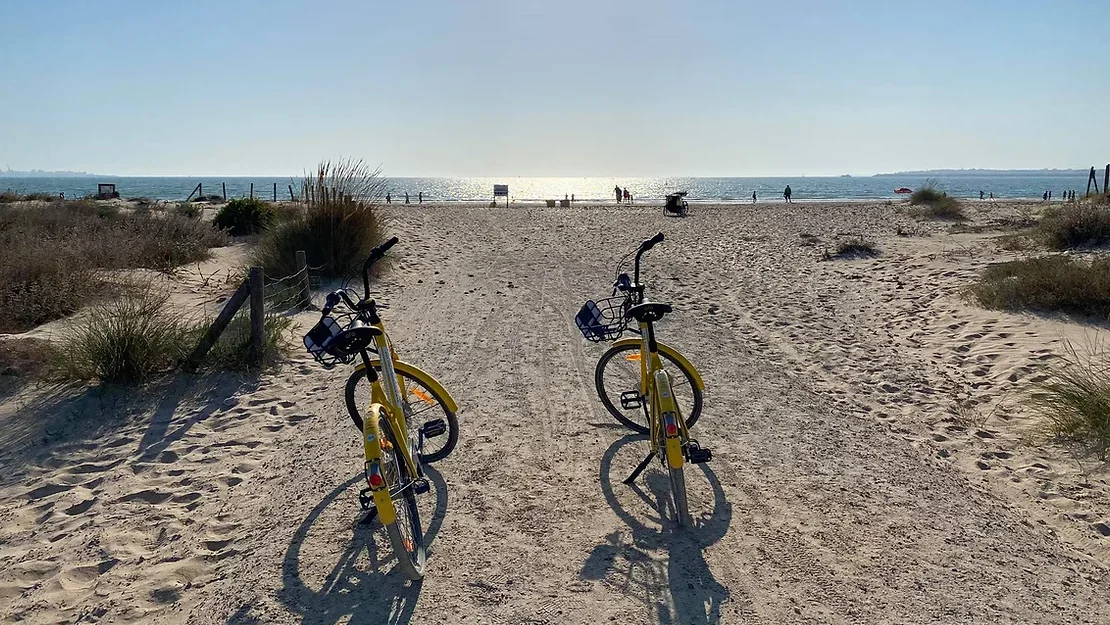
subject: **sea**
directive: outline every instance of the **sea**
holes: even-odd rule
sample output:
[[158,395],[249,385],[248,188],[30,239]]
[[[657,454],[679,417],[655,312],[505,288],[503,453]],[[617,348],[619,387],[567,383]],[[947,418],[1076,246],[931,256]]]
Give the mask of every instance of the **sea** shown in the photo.
[[[977,199],[981,190],[987,197],[1040,199],[1050,190],[1056,200],[1064,190],[1074,190],[1081,195],[1085,192],[1088,171],[1057,170],[1024,174],[1014,172],[938,174],[921,173],[826,177],[555,177],[453,178],[443,177],[404,177],[384,178],[385,188],[396,202],[403,202],[406,192],[414,203],[420,193],[427,202],[479,202],[492,200],[494,184],[506,184],[512,201],[537,202],[573,196],[576,201],[615,202],[614,186],[627,189],[634,199],[645,201],[660,200],[670,193],[684,190],[690,202],[751,203],[753,193],[760,199],[779,199],[788,184],[796,201],[881,200],[901,197],[894,192],[899,187],[918,188],[930,181],[951,196]],[[20,177],[0,173],[0,191],[62,193],[69,199],[96,193],[98,183],[113,183],[121,197],[181,201],[197,191],[205,195],[225,195],[229,198],[253,195],[265,199],[289,199],[291,186],[295,194],[301,182],[297,177],[198,177],[36,176]]]

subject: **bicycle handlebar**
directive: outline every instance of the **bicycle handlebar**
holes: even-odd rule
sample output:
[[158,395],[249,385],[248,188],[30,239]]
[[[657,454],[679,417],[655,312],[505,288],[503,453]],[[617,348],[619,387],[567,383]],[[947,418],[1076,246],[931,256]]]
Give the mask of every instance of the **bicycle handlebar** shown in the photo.
[[633,283],[638,285],[640,283],[639,279],[640,267],[640,260],[642,255],[664,240],[664,236],[662,232],[660,232],[650,239],[643,241],[640,245],[635,256],[634,273],[634,278]]
[[366,298],[370,297],[369,288],[369,271],[372,266],[384,256],[385,252],[398,243],[399,239],[395,236],[386,241],[380,245],[372,249],[363,266],[364,289]]

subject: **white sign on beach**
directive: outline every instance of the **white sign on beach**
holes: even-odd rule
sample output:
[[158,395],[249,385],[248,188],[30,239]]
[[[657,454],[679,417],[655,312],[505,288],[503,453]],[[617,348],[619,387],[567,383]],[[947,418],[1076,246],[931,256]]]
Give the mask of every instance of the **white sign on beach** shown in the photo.
[[494,184],[494,197],[508,197],[508,185],[504,184]]

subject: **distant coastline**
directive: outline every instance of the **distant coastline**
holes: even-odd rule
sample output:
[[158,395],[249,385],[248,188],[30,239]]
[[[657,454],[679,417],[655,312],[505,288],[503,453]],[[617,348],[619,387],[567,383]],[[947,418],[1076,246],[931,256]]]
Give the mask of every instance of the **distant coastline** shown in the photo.
[[1089,169],[1052,169],[950,169],[916,170],[876,174],[872,177],[936,176],[950,177],[1015,176],[1063,176],[1086,175]]
[[84,177],[96,177],[100,175],[81,171],[69,171],[65,170],[57,171],[34,170],[24,171],[7,169],[5,170],[0,170],[0,177],[27,178],[61,178]]

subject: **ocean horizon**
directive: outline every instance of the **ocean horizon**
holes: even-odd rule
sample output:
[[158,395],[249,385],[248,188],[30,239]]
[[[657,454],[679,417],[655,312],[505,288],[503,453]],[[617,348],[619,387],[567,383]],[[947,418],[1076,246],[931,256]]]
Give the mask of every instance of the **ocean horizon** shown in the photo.
[[[619,186],[641,201],[658,200],[675,191],[686,191],[688,201],[735,203],[751,201],[753,192],[760,200],[778,198],[788,184],[796,201],[879,200],[900,198],[895,190],[901,187],[918,188],[930,180],[951,196],[978,199],[980,191],[999,199],[1040,199],[1045,191],[1051,191],[1054,199],[1068,189],[1083,195],[1086,189],[1087,171],[1060,170],[1022,174],[1004,172],[879,174],[875,176],[712,177],[384,177],[385,187],[395,201],[403,202],[406,192],[414,203],[422,193],[425,202],[480,202],[493,200],[493,184],[507,184],[512,201],[535,202],[572,197],[581,202],[615,202],[614,186]],[[114,183],[121,197],[184,201],[200,184],[203,194],[246,197],[252,194],[263,199],[290,199],[289,186],[296,192],[301,177],[137,176],[7,176],[0,176],[0,189],[24,193],[64,193],[66,197],[79,197],[96,193],[98,183]]]

